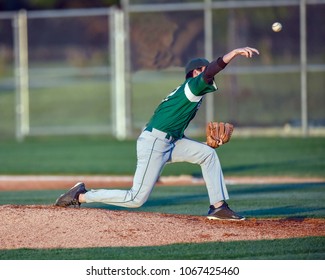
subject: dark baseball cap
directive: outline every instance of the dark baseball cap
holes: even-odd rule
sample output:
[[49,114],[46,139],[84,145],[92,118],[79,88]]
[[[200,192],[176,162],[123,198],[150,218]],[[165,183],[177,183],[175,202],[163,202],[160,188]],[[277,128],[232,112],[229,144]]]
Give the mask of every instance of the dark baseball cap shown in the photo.
[[185,73],[186,75],[191,71],[195,69],[197,69],[201,67],[206,66],[209,64],[209,61],[204,58],[194,58],[187,63],[185,67]]

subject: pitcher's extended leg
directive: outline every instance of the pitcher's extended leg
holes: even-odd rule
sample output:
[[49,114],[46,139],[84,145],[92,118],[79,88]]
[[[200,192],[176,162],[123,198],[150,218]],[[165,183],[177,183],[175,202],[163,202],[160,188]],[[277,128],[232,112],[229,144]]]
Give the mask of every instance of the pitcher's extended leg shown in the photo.
[[130,190],[106,189],[92,190],[84,194],[85,202],[89,203],[92,202],[99,202],[119,206],[132,208],[139,207],[145,203],[158,179],[162,169],[170,156],[171,150],[174,145],[160,139],[151,136],[144,132],[143,131],[137,142],[137,154],[138,158],[136,171],[134,177],[133,186]]

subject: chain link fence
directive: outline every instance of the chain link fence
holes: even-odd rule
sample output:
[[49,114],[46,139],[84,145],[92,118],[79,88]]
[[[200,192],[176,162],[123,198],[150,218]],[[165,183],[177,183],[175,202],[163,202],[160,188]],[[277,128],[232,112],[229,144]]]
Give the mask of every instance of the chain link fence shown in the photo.
[[[320,0],[304,1],[217,1],[205,0],[193,2],[178,1],[166,3],[124,0],[122,4],[123,9],[93,9],[22,12],[18,13],[0,13],[0,137],[16,137],[22,140],[26,135],[81,134],[95,133],[112,135],[120,139],[135,137],[145,125],[158,103],[184,80],[184,64],[193,57],[205,57],[212,60],[235,48],[247,45],[258,48],[261,54],[252,59],[236,58],[216,79],[218,94],[208,96],[187,131],[188,136],[204,134],[205,123],[210,120],[232,121],[243,134],[254,131],[265,133],[276,127],[289,134],[323,133],[325,124],[324,108],[325,102],[325,49],[325,27],[324,23],[325,1]],[[271,24],[276,21],[283,23],[283,31],[276,33],[272,31]],[[306,21],[304,34],[304,11]]]

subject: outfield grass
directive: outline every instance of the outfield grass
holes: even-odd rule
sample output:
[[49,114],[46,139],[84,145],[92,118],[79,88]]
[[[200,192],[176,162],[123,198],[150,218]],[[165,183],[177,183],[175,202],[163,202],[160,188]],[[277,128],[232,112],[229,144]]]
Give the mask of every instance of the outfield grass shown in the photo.
[[197,244],[180,244],[150,247],[129,247],[74,249],[49,249],[47,250],[33,249],[0,250],[0,259],[17,260],[56,260],[60,259],[71,260],[170,260],[227,260],[231,259],[248,260],[321,260],[325,259],[325,237],[309,237],[307,238],[297,238],[281,240],[243,241],[229,242],[213,242]]
[[[135,172],[136,160],[136,145],[135,140],[119,142],[109,137],[54,137],[30,138],[21,143],[10,140],[0,141],[0,174],[57,174],[61,175],[68,174],[118,174],[131,175]],[[304,138],[242,138],[234,137],[231,142],[217,149],[218,153],[225,175],[268,176],[298,176],[302,177],[315,176],[325,178],[325,138],[320,137]],[[186,163],[176,163],[165,167],[162,175],[171,175],[192,174],[200,176],[200,170],[199,166]]]

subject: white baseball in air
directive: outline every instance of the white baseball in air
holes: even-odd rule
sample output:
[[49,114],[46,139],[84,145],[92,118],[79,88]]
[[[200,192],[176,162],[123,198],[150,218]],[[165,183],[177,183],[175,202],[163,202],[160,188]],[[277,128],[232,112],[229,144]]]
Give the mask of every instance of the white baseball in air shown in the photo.
[[274,32],[278,32],[282,30],[282,24],[278,22],[276,22],[272,24],[272,29]]

